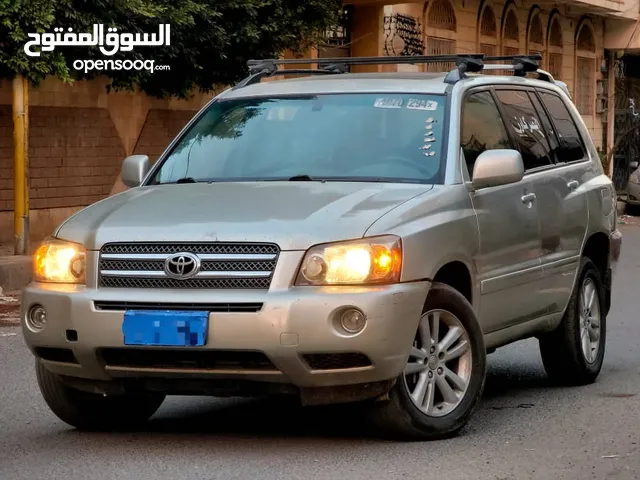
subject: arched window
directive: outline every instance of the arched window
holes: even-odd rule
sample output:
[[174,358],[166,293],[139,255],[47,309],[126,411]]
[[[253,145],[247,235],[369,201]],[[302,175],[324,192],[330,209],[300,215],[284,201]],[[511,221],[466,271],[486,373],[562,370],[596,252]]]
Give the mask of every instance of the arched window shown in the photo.
[[488,56],[494,56],[498,55],[498,32],[495,14],[493,9],[489,4],[484,4],[478,16],[478,51]]
[[[450,55],[455,54],[455,43],[457,28],[457,22],[454,7],[449,0],[433,0],[426,5],[425,18],[425,43],[426,55]],[[454,68],[456,64],[448,63],[436,64],[427,64],[427,71],[437,71],[448,70]]]
[[596,86],[595,80],[596,68],[596,52],[595,37],[590,22],[584,21],[578,25],[576,36],[576,104],[579,111],[582,115],[593,115],[595,104],[594,94]]
[[545,47],[544,32],[539,9],[535,8],[531,13],[528,29],[527,38],[527,48],[528,54],[538,54],[542,55],[544,61],[545,53]]
[[562,73],[563,63],[563,42],[562,29],[559,16],[556,12],[551,18],[548,29],[548,36],[547,40],[548,48],[548,70],[555,79],[561,79],[563,75]]
[[502,47],[503,55],[516,55],[520,53],[519,23],[516,10],[513,3],[506,8],[503,18],[502,35]]

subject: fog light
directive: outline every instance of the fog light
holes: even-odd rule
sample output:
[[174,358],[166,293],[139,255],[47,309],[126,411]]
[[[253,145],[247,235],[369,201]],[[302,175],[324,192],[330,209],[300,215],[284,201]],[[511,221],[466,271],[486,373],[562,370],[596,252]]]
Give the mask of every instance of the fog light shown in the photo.
[[45,308],[39,305],[36,305],[31,307],[27,315],[26,321],[29,328],[34,331],[40,331],[44,329],[46,324],[46,312]]
[[346,331],[350,333],[358,333],[364,329],[366,323],[366,319],[364,314],[360,311],[355,309],[349,309],[342,313],[340,321],[342,327]]

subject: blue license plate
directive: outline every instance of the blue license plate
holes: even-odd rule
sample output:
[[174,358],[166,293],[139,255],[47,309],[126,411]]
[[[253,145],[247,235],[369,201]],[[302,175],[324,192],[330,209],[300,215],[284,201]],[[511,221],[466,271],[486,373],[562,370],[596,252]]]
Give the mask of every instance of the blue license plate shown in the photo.
[[122,328],[125,345],[162,346],[185,347],[194,347],[206,345],[209,312],[201,311],[162,311],[132,310],[125,312]]

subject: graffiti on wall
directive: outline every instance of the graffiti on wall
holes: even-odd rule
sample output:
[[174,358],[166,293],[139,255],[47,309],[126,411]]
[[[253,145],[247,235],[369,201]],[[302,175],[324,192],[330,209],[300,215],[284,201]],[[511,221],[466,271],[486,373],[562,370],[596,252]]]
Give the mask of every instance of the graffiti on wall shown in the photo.
[[388,56],[422,55],[424,51],[424,44],[422,38],[422,32],[420,22],[414,17],[407,15],[397,13],[384,16],[384,44],[385,54]]

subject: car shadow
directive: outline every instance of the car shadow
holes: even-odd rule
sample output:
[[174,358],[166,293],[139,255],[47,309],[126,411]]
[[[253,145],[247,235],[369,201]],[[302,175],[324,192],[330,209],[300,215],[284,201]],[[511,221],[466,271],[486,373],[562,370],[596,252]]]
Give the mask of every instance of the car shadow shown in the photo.
[[[236,399],[169,397],[161,409],[151,420],[145,430],[135,432],[138,437],[170,434],[188,436],[196,434],[226,438],[260,437],[265,438],[310,438],[357,439],[361,441],[383,441],[387,439],[371,424],[367,407],[361,403],[325,406],[303,407],[297,399],[292,397],[272,398]],[[493,366],[489,368],[483,397],[474,416],[478,417],[477,421],[489,426],[500,422],[501,410],[513,408],[535,408],[530,398],[544,396],[544,390],[556,388],[541,370],[523,367]],[[66,434],[77,435],[91,435],[70,429]]]

